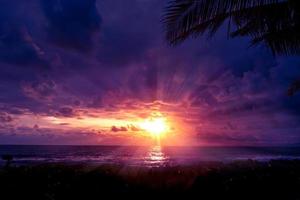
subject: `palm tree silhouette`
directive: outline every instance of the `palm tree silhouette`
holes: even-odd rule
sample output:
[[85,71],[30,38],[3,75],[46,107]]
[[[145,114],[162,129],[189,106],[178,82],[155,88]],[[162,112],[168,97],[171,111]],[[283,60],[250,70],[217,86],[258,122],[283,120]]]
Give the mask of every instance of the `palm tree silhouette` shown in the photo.
[[288,90],[288,96],[292,96],[298,91],[300,91],[300,79],[298,79],[294,81],[290,86]]
[[[230,38],[247,36],[251,38],[251,45],[265,44],[272,52],[275,56],[280,55],[300,55],[300,0],[171,0],[166,8],[163,20],[166,30],[166,39],[170,44],[175,45],[185,40],[190,37],[197,37],[206,34],[211,38],[223,24],[227,21],[227,33]],[[298,91],[300,91],[300,78],[292,83],[288,91],[288,95],[292,96]]]
[[171,0],[167,6],[163,18],[166,29],[166,38],[169,43],[175,45],[183,41],[191,36],[197,37],[206,34],[210,37],[214,35],[219,28],[226,22],[228,23],[227,29],[229,37],[246,36],[250,37],[252,45],[263,43],[272,51],[274,55],[300,55],[300,0]]

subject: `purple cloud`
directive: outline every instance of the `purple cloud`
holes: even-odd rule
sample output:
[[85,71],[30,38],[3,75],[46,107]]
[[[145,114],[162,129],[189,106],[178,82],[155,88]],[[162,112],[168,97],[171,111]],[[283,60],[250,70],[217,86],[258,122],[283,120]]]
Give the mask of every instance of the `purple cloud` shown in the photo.
[[[61,140],[67,143],[76,143],[81,139],[90,144],[90,139],[84,139],[88,131],[67,136],[64,129],[71,124],[62,123],[54,130],[45,129],[37,122],[38,128],[33,128],[35,122],[26,129],[19,129],[13,124],[19,118],[26,115],[55,117],[60,118],[82,118],[93,115],[93,110],[112,115],[111,113],[123,113],[122,118],[126,118],[129,111],[135,111],[140,118],[149,118],[149,111],[160,111],[169,116],[175,117],[190,128],[197,127],[202,123],[202,129],[189,133],[209,142],[217,141],[232,143],[274,144],[283,141],[284,144],[299,143],[300,95],[296,94],[292,98],[286,95],[289,85],[300,76],[300,59],[296,57],[272,57],[270,52],[261,47],[249,48],[247,39],[224,40],[225,31],[221,31],[210,41],[200,40],[189,40],[177,47],[169,47],[164,40],[160,20],[164,2],[159,0],[145,1],[99,1],[89,0],[61,1],[35,0],[28,2],[14,0],[4,2],[0,9],[0,101],[2,133],[0,137],[7,143],[50,143]],[[138,131],[138,127],[131,126],[127,127],[111,127],[111,132],[126,131]],[[101,133],[91,131],[92,139],[108,137]]]

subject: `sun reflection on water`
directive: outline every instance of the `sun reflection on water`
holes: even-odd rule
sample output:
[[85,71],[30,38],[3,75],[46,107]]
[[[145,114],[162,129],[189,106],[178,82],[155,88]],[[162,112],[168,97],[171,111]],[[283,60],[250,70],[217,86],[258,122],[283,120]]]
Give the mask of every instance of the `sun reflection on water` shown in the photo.
[[148,166],[155,167],[159,167],[164,166],[169,163],[168,162],[169,158],[163,152],[161,146],[158,145],[151,148],[150,149],[147,155],[144,160],[145,164]]

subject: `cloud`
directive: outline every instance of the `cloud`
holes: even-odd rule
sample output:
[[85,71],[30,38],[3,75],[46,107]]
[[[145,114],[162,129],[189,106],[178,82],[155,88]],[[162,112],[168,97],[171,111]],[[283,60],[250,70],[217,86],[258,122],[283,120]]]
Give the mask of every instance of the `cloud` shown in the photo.
[[127,128],[122,126],[120,127],[112,126],[111,129],[112,132],[126,132],[129,130]]
[[105,139],[105,135],[102,135],[99,131],[81,130],[66,130],[46,128],[40,127],[37,129],[36,127],[20,126],[21,127],[16,127],[12,129],[8,133],[6,129],[2,130],[0,126],[0,138],[1,144],[11,144],[11,141],[14,141],[14,144],[59,144],[63,145],[70,144],[76,144],[80,145],[93,144],[93,145],[98,144],[104,139]]
[[[18,65],[23,67],[26,66],[26,67],[39,66],[44,68],[48,67],[47,63],[43,60],[43,55],[44,53],[41,47],[38,45],[30,32],[29,27],[30,15],[23,15],[23,9],[25,5],[22,2],[14,3],[6,0],[2,2],[0,10],[0,61],[6,63]],[[30,7],[32,3],[28,3],[27,6]]]
[[[202,136],[205,140],[214,141],[208,137],[221,138],[221,133],[225,135],[221,141],[243,141],[244,136],[239,134],[245,132],[258,140],[274,140],[285,139],[285,135],[276,133],[276,129],[296,137],[299,128],[300,96],[287,97],[286,92],[290,84],[300,76],[300,59],[296,57],[287,57],[273,58],[270,53],[259,47],[249,49],[247,39],[224,40],[226,32],[220,32],[211,41],[197,40],[187,41],[178,47],[170,47],[164,42],[160,22],[160,18],[164,2],[159,0],[126,2],[122,0],[113,1],[107,0],[100,1],[88,0],[38,0],[26,1],[16,0],[12,1],[3,0],[0,11],[0,109],[5,115],[0,118],[8,124],[12,124],[27,114],[33,115],[32,122],[45,116],[82,118],[86,115],[96,117],[100,114],[124,120],[133,117],[127,113],[134,113],[137,118],[147,118],[152,112],[159,111],[171,118],[176,118],[176,122],[187,123],[190,129],[202,124],[212,135]],[[25,131],[32,134],[29,140],[40,142],[46,138],[57,139],[56,131],[64,135],[63,129],[69,128],[70,124],[61,123],[55,131],[44,130],[39,122],[38,131],[44,132],[44,137],[38,136],[33,124]],[[110,127],[110,132],[140,131],[138,127],[129,125],[124,127]],[[14,127],[6,125],[6,132],[13,132]],[[11,137],[11,141],[19,141],[23,138],[18,136],[16,140]],[[14,118],[11,123],[8,116]]]
[[58,109],[58,112],[56,112],[57,117],[58,116],[68,117],[72,117],[77,114],[76,113],[71,107],[62,107]]
[[42,59],[40,56],[42,53],[38,46],[34,44],[29,34],[24,30],[14,29],[10,31],[5,33],[2,33],[2,37],[0,37],[0,58],[2,62],[5,62],[13,64],[22,65],[22,66],[35,65],[46,66],[46,64]]
[[33,129],[37,129],[35,130],[39,129],[39,125],[35,124],[33,127]]
[[3,123],[9,123],[13,121],[13,119],[9,114],[2,112],[0,112],[0,122]]
[[38,101],[50,101],[54,98],[56,87],[56,85],[54,81],[50,80],[44,80],[40,81],[37,81],[29,83],[23,83],[22,87],[24,94],[28,97]]
[[69,123],[59,123],[59,125],[65,126],[69,125]]
[[205,143],[212,144],[219,144],[236,145],[238,144],[243,145],[247,145],[247,144],[251,145],[255,144],[259,144],[260,140],[259,136],[255,135],[247,134],[243,134],[245,135],[235,132],[234,133],[228,132],[221,132],[217,133],[213,132],[202,132],[198,134],[198,140]]
[[101,18],[96,7],[95,0],[71,0],[73,1],[65,0],[54,0],[50,1],[46,0],[41,0],[42,9],[49,22],[47,29],[49,39],[55,44],[61,47],[65,48],[69,48],[79,50],[83,52],[89,50],[93,45],[93,34],[99,31],[101,22]]
[[129,129],[132,131],[140,131],[142,130],[138,127],[133,125],[129,125]]

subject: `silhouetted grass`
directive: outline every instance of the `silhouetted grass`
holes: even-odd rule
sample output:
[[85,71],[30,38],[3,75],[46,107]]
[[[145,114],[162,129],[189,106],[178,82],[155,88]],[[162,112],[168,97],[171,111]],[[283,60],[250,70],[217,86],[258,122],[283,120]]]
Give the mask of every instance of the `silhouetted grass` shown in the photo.
[[300,161],[282,161],[258,162],[249,160],[249,161],[238,161],[227,164],[217,162],[203,163],[192,166],[184,166],[160,168],[144,168],[120,166],[112,166],[106,165],[96,166],[57,164],[45,164],[33,166],[24,166],[5,168],[0,169],[0,190],[2,199],[101,199],[108,199],[108,197],[127,197],[154,198],[162,197],[175,198],[212,199],[300,199]]

